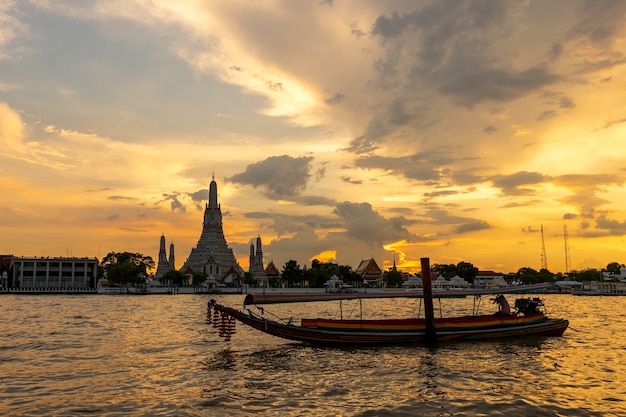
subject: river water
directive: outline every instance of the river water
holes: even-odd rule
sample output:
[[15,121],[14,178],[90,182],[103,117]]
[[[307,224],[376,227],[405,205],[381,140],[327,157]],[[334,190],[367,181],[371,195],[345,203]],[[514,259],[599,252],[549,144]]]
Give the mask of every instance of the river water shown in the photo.
[[[568,318],[571,326],[562,337],[492,342],[453,342],[414,346],[362,348],[318,348],[279,339],[237,324],[237,332],[229,342],[219,338],[215,329],[205,324],[207,295],[150,295],[146,296],[64,295],[0,295],[0,415],[12,416],[626,416],[626,297],[580,297],[569,295],[544,295],[549,316]],[[367,318],[406,316],[419,307],[418,299],[364,300],[363,313]],[[336,302],[267,306],[281,318],[309,316],[332,317],[338,314]],[[471,312],[474,299],[442,300],[443,315]],[[243,295],[212,296],[224,304],[240,308]],[[360,312],[360,306],[343,303],[343,317]],[[494,308],[483,298],[484,309]]]

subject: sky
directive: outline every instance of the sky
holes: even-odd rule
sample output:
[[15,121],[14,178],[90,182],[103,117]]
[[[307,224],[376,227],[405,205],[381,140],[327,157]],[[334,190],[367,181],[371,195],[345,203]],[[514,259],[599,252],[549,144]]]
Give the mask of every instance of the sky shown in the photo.
[[626,1],[517,1],[499,0],[373,1],[55,0],[3,0],[0,9],[0,253],[22,256],[83,256],[103,258],[108,252],[139,252],[157,259],[161,234],[175,246],[176,267],[180,267],[198,241],[211,178],[217,182],[226,240],[245,270],[252,241],[261,236],[265,263],[273,261],[279,269],[290,259],[309,267],[312,259],[357,267],[361,260],[374,258],[381,267],[418,272],[421,257],[442,265],[468,261],[481,269],[512,273],[523,267],[561,272],[604,267],[612,261],[626,264]]

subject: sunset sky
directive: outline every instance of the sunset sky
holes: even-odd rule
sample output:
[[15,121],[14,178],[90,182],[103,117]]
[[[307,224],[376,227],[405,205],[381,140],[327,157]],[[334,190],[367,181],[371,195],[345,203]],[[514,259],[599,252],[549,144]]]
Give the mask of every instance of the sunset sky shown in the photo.
[[161,234],[174,243],[178,268],[198,241],[211,177],[217,181],[226,239],[246,270],[251,240],[262,237],[266,264],[272,259],[279,269],[291,258],[308,267],[314,258],[354,266],[371,257],[387,269],[395,261],[402,270],[418,271],[421,256],[435,263],[471,262],[480,269],[514,273],[521,267],[541,268],[542,225],[549,271],[566,272],[565,227],[568,233],[569,269],[600,268],[613,261],[626,264],[626,1],[388,1],[4,0],[0,5],[0,253],[21,256],[83,256],[103,258],[110,251],[140,252],[157,259]]

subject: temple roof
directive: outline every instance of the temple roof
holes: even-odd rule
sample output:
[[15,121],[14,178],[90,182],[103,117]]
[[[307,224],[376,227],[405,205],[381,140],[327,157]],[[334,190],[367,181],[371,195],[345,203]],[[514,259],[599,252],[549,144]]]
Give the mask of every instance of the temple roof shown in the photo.
[[280,273],[273,262],[274,261],[270,261],[265,270],[267,276],[280,276]]
[[363,277],[366,276],[380,276],[382,273],[382,271],[373,258],[366,260],[362,260],[361,262],[355,271],[358,274]]

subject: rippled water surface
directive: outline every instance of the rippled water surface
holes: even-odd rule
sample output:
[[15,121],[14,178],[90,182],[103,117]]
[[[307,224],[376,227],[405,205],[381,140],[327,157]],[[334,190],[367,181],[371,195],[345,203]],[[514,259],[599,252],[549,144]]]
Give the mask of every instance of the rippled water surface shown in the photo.
[[[328,416],[626,416],[626,297],[579,297],[568,295],[545,295],[549,315],[570,319],[570,327],[563,337],[493,342],[459,342],[430,345],[349,349],[317,348],[276,338],[239,325],[230,343],[219,338],[214,328],[205,325],[207,295],[148,296],[28,296],[0,295],[0,415],[17,416]],[[364,300],[363,312],[366,317],[407,316],[419,306],[417,299]],[[268,306],[267,310],[282,318],[309,316],[332,317],[338,314],[336,302]],[[443,314],[461,314],[471,311],[473,299],[442,300]],[[244,296],[216,296],[221,303],[240,308]],[[343,302],[343,317],[360,312],[358,304]],[[484,309],[494,308],[483,298]]]

